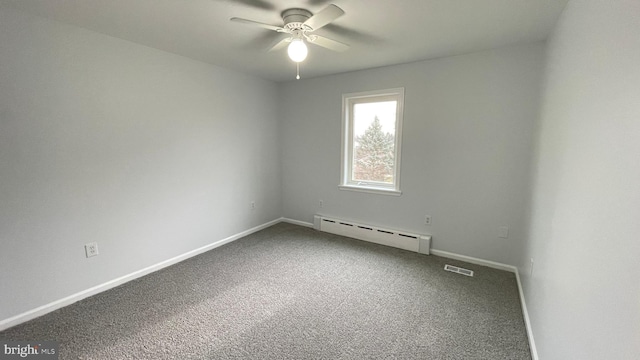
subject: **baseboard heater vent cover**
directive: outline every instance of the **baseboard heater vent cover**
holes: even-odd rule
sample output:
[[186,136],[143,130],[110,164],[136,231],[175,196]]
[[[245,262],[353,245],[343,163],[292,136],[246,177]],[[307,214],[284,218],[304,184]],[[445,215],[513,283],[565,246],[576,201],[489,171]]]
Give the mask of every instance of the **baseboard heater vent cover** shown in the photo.
[[460,274],[468,276],[473,277],[474,272],[471,270],[466,269],[450,265],[446,264],[444,268],[444,270]]
[[421,235],[380,227],[327,217],[319,215],[314,215],[314,228],[317,230],[384,245],[429,255],[431,239],[431,235]]

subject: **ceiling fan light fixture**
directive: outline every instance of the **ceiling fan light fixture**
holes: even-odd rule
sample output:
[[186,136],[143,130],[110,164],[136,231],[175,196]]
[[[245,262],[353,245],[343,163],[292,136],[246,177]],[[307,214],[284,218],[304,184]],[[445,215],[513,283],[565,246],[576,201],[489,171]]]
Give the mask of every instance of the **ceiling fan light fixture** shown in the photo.
[[308,52],[307,46],[301,38],[294,38],[289,45],[287,50],[289,58],[293,61],[297,63],[304,61],[306,59]]

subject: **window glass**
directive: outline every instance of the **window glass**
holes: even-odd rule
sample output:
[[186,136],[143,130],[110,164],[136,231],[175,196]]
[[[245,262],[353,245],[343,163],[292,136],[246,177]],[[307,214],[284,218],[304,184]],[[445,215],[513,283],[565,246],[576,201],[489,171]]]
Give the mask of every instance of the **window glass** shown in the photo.
[[399,194],[400,153],[402,114],[404,89],[391,89],[385,90],[343,95],[343,105],[342,176],[340,189]]

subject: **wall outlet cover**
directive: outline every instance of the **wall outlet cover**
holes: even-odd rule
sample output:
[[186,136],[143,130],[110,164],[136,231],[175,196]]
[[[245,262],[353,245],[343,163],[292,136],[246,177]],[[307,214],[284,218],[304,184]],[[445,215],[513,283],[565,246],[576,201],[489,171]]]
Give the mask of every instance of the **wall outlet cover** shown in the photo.
[[89,243],[85,244],[85,250],[86,256],[87,258],[91,257],[96,256],[99,254],[98,250],[98,246],[96,242],[91,242],[93,243]]
[[506,226],[500,226],[498,230],[498,237],[507,239],[508,237],[509,228]]

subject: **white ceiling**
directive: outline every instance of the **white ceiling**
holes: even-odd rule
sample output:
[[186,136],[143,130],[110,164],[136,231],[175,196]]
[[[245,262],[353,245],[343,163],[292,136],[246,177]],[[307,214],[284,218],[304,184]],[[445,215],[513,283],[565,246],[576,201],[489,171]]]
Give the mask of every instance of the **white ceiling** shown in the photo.
[[547,37],[568,0],[270,0],[0,0],[0,4],[162,50],[277,81],[287,81],[295,79],[295,64],[286,57],[286,49],[276,52],[265,52],[280,34],[268,30],[230,22],[230,17],[240,17],[279,26],[283,25],[280,12],[289,8],[306,8],[314,14],[333,2],[347,13],[332,24],[317,31],[317,34],[350,44],[351,48],[343,53],[337,53],[315,46],[309,46],[309,57],[301,65],[301,77],[311,77],[466,53],[518,43],[542,40]]

